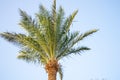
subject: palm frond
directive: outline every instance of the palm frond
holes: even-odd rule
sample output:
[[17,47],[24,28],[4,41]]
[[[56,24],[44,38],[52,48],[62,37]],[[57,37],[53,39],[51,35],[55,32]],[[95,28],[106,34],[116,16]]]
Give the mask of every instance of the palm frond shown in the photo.
[[57,30],[60,30],[60,26],[61,28],[63,23],[64,17],[64,11],[62,7],[60,7],[56,15],[57,16],[57,20],[55,21],[57,21],[57,25],[55,26],[57,26]]
[[56,39],[57,43],[60,39],[60,36],[62,31],[61,28],[63,24],[64,18],[64,11],[62,7],[60,7],[57,14],[57,18],[56,23],[57,23],[56,27],[57,25],[56,30],[56,35],[57,41]]
[[[12,33],[5,32],[1,34],[1,36],[10,42],[17,44],[19,44],[23,47],[26,46],[30,48],[30,49],[34,49],[36,51],[40,52],[45,51],[46,54],[47,52],[47,51],[44,47],[44,45],[47,46],[45,44],[41,44],[40,45],[38,41],[36,41],[32,38],[23,34],[20,34]],[[49,55],[43,55],[44,57]],[[41,47],[41,45],[42,45],[42,46]],[[41,53],[41,55],[42,55],[42,54]]]
[[92,34],[98,31],[97,29],[93,29],[95,30],[90,30],[86,32],[76,36],[71,42],[71,44],[70,42],[72,48],[74,45],[82,40]]
[[65,50],[66,49],[71,45],[71,42],[80,34],[78,32],[75,32],[71,33],[70,35],[70,33],[63,38],[59,43],[58,41],[58,46],[57,46],[59,50],[57,51],[59,52],[57,56],[58,57],[60,57]]
[[62,65],[59,64],[59,68],[58,71],[60,78],[60,80],[63,80],[63,74]]
[[[16,43],[22,44],[22,45],[31,47],[39,51],[39,49],[38,49],[40,46],[38,43],[31,38],[23,34],[18,34],[14,33],[4,32],[5,33],[1,34],[2,37],[11,42]],[[38,48],[37,49],[37,47],[38,47]]]
[[90,30],[82,34],[78,37],[78,40],[81,40],[94,33],[98,31],[98,29],[92,29],[94,30]]
[[17,57],[18,59],[22,59],[27,61],[28,62],[34,62],[34,63],[38,62],[39,59],[36,58],[39,58],[37,54],[27,50],[28,51],[22,51],[24,50],[20,51],[18,56]]
[[65,33],[67,33],[68,32],[73,21],[73,20],[78,12],[78,10],[75,11],[66,19],[64,24],[63,25],[63,32],[65,29]]
[[45,53],[49,53],[49,48],[48,47],[50,42],[53,41],[50,39],[54,37],[51,37],[52,33],[50,33],[51,31],[49,30],[52,30],[51,25],[50,27],[51,22],[50,21],[52,20],[49,20],[49,14],[47,10],[42,6],[40,6],[40,10],[41,12],[37,14],[36,15],[36,16],[38,20],[37,22],[36,20],[36,22],[31,19],[27,14],[27,13],[21,10],[21,13],[22,19],[20,23],[20,25],[26,29],[30,35],[31,37],[36,39],[36,42],[37,40],[39,44],[42,45],[42,49],[43,49],[47,52]]
[[[31,49],[27,48],[23,48],[25,49],[20,50],[19,55],[17,57],[18,59],[22,59],[28,61],[26,62],[31,62],[44,64],[47,63],[48,59],[46,57],[42,56],[45,55],[44,53],[35,51]],[[41,55],[41,54],[42,54],[42,55]]]
[[59,34],[59,37],[57,42],[61,42],[64,37],[67,36],[68,32],[69,34],[69,30],[73,20],[75,17],[78,11],[77,9],[76,11],[75,11],[64,21],[63,25],[62,25],[60,30],[61,30]]
[[73,40],[79,35],[79,32],[75,31],[77,32],[69,33],[67,33],[69,34],[65,36],[61,42],[63,43],[59,45],[62,45],[59,47],[61,48],[59,49],[64,48],[69,45],[70,45]]
[[[5,33],[0,34],[0,36],[4,38],[10,42],[17,44],[21,44],[19,45],[22,46],[22,49],[23,47],[24,51],[20,51],[21,54],[17,57],[22,58],[29,61],[32,60],[30,61],[35,61],[36,59],[35,60],[32,58],[35,58],[35,54],[33,57],[34,52],[38,54],[39,53],[40,58],[43,58],[40,60],[45,59],[45,61],[48,56],[45,51],[45,50],[42,49],[43,45],[42,44],[42,48],[38,42],[31,38],[22,34],[10,33],[7,32]],[[25,50],[24,48],[25,46]]]
[[[67,53],[69,52],[69,50],[73,48],[75,44],[79,42],[85,38],[86,37],[98,31],[97,29],[93,29],[95,30],[91,30],[84,33],[80,35],[77,34],[77,35],[70,39],[69,39],[68,43],[67,41],[63,40],[65,41],[64,44],[65,44],[66,41],[67,43],[64,47],[64,45],[62,45],[62,48],[63,46],[62,51],[60,51],[59,55],[56,57],[60,59],[61,57],[62,56]],[[89,50],[89,48],[85,48],[83,47],[81,48],[76,49],[78,50],[73,50],[73,53],[75,51],[81,51],[79,50],[83,51],[80,49]],[[72,52],[68,53],[71,54],[71,53]],[[75,52],[75,53],[76,53],[77,52]]]
[[20,9],[19,9],[22,20],[20,21],[23,21],[27,23],[32,23],[32,19],[31,16],[30,16],[24,11]]
[[52,9],[53,21],[54,27],[56,27],[56,0],[53,1]]
[[[0,33],[0,36],[7,40],[7,41],[17,43],[14,36],[15,34],[15,33],[3,32],[5,33]],[[14,35],[13,36],[13,34],[14,34]]]
[[31,17],[32,16],[29,16],[24,10],[23,12],[20,8],[19,12],[20,10],[21,20],[19,24],[22,26],[20,27],[22,27],[28,32],[31,34],[33,34],[33,30],[34,22]]
[[21,19],[20,23],[19,23],[21,27],[25,29],[28,33],[28,35],[34,38],[43,38],[39,36],[42,36],[42,32],[44,31],[40,30],[41,29],[37,26],[39,26],[37,22],[35,21],[37,20],[32,20],[32,18],[24,11],[20,10]]
[[43,33],[44,37],[44,38],[47,44],[47,48],[49,45],[49,52],[51,57],[53,54],[54,47],[53,46],[55,42],[55,32],[54,31],[52,19],[49,17],[43,16],[39,14],[37,14],[37,16],[39,20],[40,26],[41,24],[41,29],[44,29],[42,30],[44,34]]
[[[42,5],[40,5],[39,8],[39,14],[43,16],[49,17],[50,16],[50,12]],[[38,14],[38,13],[37,12],[37,14]]]
[[74,55],[78,54],[82,54],[80,53],[84,51],[90,50],[90,48],[82,46],[83,47],[73,48],[69,49],[68,52],[64,53],[61,57],[61,58],[66,57],[72,54],[76,54]]

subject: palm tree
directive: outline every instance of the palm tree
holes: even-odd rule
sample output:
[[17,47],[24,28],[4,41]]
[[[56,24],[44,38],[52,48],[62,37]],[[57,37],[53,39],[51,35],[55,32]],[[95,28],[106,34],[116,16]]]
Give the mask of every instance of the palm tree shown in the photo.
[[79,54],[83,51],[90,50],[90,48],[84,46],[80,46],[76,47],[75,44],[79,42],[91,34],[96,33],[94,32],[99,31],[96,29],[90,30],[84,33],[80,34],[78,33],[80,32],[70,32],[70,27],[72,23],[74,18],[78,12],[78,10],[75,11],[67,18],[64,17],[64,11],[62,7],[59,8],[57,12],[56,9],[56,0],[54,0],[51,11],[48,11],[45,7],[41,5],[39,8],[40,11],[39,12],[35,14],[35,19],[33,19],[24,11],[20,10],[21,19],[19,24],[20,24],[21,27],[27,31],[27,34],[16,33],[6,32],[0,34],[0,36],[12,43],[16,44],[21,47],[20,48],[19,54],[17,57],[20,59],[26,60],[28,62],[32,62],[39,63],[44,66],[46,71],[48,75],[48,80],[56,80],[56,77],[57,71],[60,75],[61,80],[62,80],[63,76],[61,65],[60,66],[59,60],[60,60],[71,55],[72,54]]

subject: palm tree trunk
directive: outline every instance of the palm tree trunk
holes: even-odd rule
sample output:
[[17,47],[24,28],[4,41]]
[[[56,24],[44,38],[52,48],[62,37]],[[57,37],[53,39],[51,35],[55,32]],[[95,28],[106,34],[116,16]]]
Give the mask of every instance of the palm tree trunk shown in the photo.
[[45,69],[48,74],[48,80],[56,80],[56,76],[59,66],[57,60],[48,60],[50,61],[46,64]]
[[56,80],[56,76],[57,72],[55,69],[52,69],[48,71],[48,80]]

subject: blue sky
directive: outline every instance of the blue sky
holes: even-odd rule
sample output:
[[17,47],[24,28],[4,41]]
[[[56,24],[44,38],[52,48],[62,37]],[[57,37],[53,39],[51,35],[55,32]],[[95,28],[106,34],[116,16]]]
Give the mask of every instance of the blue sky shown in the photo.
[[[99,32],[95,33],[95,34],[90,36],[79,44],[79,45],[83,45],[87,46],[91,48],[91,50],[83,53],[82,56],[78,56],[78,55],[65,59],[62,60],[61,63],[63,66],[64,75],[64,79],[62,80],[102,80],[103,78],[106,80],[120,80],[120,42],[119,44],[120,38],[120,33],[119,29],[120,23],[120,1],[118,0],[66,0],[57,0],[57,6],[62,5],[65,11],[66,15],[67,16],[75,10],[78,9],[79,11],[71,27],[72,32],[73,31],[75,30],[83,32],[95,28],[100,29]],[[47,75],[43,68],[38,64],[27,63],[24,61],[20,60],[16,58],[17,54],[18,54],[19,48],[1,38],[0,39],[0,51],[1,49],[0,56],[1,56],[0,61],[0,80],[47,80]],[[50,9],[51,7],[52,0],[0,0],[0,32],[6,32],[4,31],[15,32],[24,32],[18,24],[20,19],[19,10],[18,11],[19,8],[26,11],[29,14],[34,17],[34,13],[38,12],[38,7],[41,3],[42,4],[48,8]]]

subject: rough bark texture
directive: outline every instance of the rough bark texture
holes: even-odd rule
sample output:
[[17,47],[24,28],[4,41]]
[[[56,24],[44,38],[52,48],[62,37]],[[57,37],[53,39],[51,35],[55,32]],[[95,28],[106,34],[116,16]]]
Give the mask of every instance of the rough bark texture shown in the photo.
[[50,69],[52,70],[49,70],[48,75],[48,80],[56,80],[56,72],[57,74],[56,70],[52,69],[54,70]]
[[57,60],[49,60],[49,61],[46,65],[45,67],[46,71],[48,74],[48,80],[56,80],[56,76],[59,66]]

